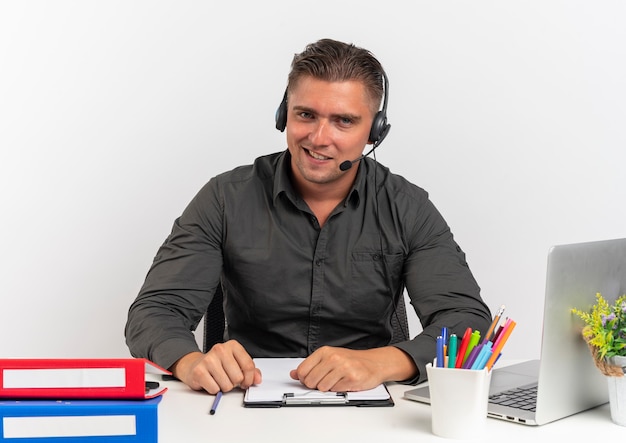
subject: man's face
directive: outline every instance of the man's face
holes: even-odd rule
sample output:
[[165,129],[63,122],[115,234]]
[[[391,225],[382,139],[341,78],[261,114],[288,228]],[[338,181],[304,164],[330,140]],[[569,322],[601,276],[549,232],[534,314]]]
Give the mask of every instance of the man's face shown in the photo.
[[373,117],[371,102],[362,83],[358,81],[330,82],[304,76],[290,93],[288,103],[288,116],[286,130],[288,147],[292,157],[292,168],[296,183],[299,187],[332,184],[340,180],[351,183],[357,171],[356,167],[344,172],[339,169],[339,165],[346,160],[354,160],[361,155],[368,139]]

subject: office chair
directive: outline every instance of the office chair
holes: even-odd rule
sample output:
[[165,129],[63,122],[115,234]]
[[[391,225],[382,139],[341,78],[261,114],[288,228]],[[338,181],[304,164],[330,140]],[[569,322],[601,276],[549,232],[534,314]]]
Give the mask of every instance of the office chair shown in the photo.
[[397,342],[405,341],[410,339],[409,333],[409,329],[408,320],[405,301],[403,295],[401,295],[395,309],[395,313],[392,314],[391,322],[392,328],[392,336],[390,344],[399,343]]
[[203,351],[205,353],[209,351],[213,345],[224,341],[225,322],[225,318],[223,310],[223,294],[221,285],[218,286],[214,296],[205,313],[204,320]]
[[[214,344],[223,342],[225,326],[225,321],[223,309],[223,294],[221,285],[219,285],[212,301],[208,307],[205,316],[204,323],[203,352],[208,352]],[[392,315],[391,323],[392,325],[392,335],[391,344],[409,339],[409,329],[405,303],[403,297],[400,297],[399,301],[396,307],[396,313]]]

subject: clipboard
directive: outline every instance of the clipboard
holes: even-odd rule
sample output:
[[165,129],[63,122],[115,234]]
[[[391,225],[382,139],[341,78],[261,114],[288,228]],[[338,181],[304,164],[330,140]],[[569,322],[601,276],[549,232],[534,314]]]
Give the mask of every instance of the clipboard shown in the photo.
[[290,370],[294,369],[305,359],[301,358],[255,358],[254,361],[257,368],[261,371],[263,378],[263,383],[248,388],[244,396],[244,406],[251,408],[272,408],[296,406],[345,406],[376,407],[395,406],[392,398],[384,383],[370,390],[353,392],[324,392],[310,389],[293,379],[289,376]]

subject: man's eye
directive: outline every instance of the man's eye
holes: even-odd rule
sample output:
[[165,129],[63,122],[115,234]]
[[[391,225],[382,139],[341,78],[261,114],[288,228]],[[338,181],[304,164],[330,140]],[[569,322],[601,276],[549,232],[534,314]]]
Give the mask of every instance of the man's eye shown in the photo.
[[353,120],[349,118],[340,118],[340,123],[345,126],[349,126],[353,124]]
[[309,119],[313,118],[313,115],[311,113],[303,111],[304,112],[300,112],[300,117],[304,119]]

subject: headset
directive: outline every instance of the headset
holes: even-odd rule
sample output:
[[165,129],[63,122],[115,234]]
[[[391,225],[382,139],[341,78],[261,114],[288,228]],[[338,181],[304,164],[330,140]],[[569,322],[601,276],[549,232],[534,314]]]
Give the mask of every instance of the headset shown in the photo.
[[[387,109],[389,82],[386,73],[382,70],[384,92],[382,109],[376,113],[371,126],[369,137],[369,142],[373,143],[376,147],[381,143],[388,133],[391,126],[387,121]],[[287,107],[287,90],[285,90],[282,100],[275,114],[276,129],[282,132],[286,129],[288,108]]]

